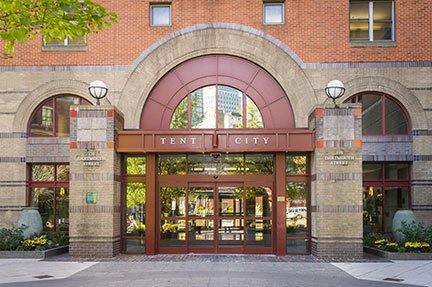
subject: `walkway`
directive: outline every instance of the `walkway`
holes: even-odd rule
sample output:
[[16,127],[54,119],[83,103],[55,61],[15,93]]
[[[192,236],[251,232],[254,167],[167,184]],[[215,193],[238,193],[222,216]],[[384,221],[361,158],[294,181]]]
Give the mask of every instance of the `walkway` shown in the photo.
[[[152,256],[122,255],[110,260],[103,260],[95,262],[85,260],[77,261],[66,255],[54,257],[48,260],[41,261],[33,259],[0,259],[0,286],[62,286],[66,287],[87,286],[95,286],[108,287],[112,286],[181,287],[227,287],[231,286],[242,287],[302,286],[319,287],[350,286],[354,287],[395,286],[413,286],[408,284],[432,287],[432,261],[397,261],[393,262],[371,257],[357,262],[345,262],[331,263],[322,261],[310,256],[294,256],[278,257],[270,255],[162,255]],[[394,281],[399,279],[404,281]]]

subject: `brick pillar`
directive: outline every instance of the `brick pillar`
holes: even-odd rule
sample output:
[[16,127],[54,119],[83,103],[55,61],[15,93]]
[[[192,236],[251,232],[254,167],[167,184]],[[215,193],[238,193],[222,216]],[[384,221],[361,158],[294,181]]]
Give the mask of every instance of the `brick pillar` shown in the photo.
[[72,106],[70,113],[71,122],[70,139],[70,200],[69,204],[70,220],[70,255],[76,257],[96,258],[113,257],[120,252],[120,168],[120,157],[114,150],[114,135],[115,127],[118,123],[114,106]]
[[431,147],[432,141],[432,130],[421,129],[419,130],[413,130],[413,158],[411,178],[412,182],[411,197],[411,206],[416,216],[417,221],[425,225],[432,225],[432,181],[431,177],[432,163]]
[[362,162],[361,139],[362,130],[361,125],[361,106],[354,104],[343,104],[336,108],[332,105],[318,106],[309,117],[309,128],[316,131],[315,137],[316,145],[312,158],[311,195],[312,254],[316,257],[346,259],[361,258],[363,254],[362,241],[363,228],[362,217]]

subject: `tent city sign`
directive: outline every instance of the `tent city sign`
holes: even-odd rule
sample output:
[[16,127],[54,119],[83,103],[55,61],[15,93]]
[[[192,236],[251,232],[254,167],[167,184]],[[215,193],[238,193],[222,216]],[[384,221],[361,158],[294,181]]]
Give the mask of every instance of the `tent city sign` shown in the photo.
[[117,143],[116,148],[118,152],[173,152],[177,151],[206,152],[218,151],[235,152],[256,152],[261,151],[265,152],[280,151],[313,151],[314,147],[313,132],[305,129],[273,130],[252,131],[248,130],[226,130],[209,131],[205,130],[194,130],[186,132],[182,131],[158,132],[153,133],[144,131],[119,131],[117,134]]
[[[244,137],[239,136],[232,138],[232,140],[235,145],[260,145],[258,144],[268,145],[270,140],[270,136],[248,136]],[[181,136],[177,137],[160,137],[160,143],[162,146],[167,145],[189,145],[193,146],[198,144],[197,143],[199,142],[197,137],[184,137]]]

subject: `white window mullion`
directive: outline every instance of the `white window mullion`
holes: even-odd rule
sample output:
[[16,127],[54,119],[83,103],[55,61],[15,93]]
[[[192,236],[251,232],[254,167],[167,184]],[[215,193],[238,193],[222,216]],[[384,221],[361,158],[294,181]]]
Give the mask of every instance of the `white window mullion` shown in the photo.
[[369,2],[369,41],[373,41],[374,40],[373,35],[373,2],[371,2],[373,1]]

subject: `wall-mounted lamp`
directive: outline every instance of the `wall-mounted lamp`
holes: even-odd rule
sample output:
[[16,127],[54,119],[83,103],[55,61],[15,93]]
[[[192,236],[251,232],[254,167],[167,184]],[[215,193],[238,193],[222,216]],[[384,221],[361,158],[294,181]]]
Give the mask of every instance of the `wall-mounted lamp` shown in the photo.
[[96,81],[91,82],[88,88],[89,92],[92,97],[96,99],[96,105],[100,105],[100,99],[104,98],[107,94],[108,93],[108,89],[105,83],[99,80],[94,80]]
[[344,93],[345,92],[345,88],[342,82],[338,80],[333,80],[328,83],[326,89],[325,87],[325,92],[328,98],[332,99],[333,102],[336,106],[336,100],[341,97]]

